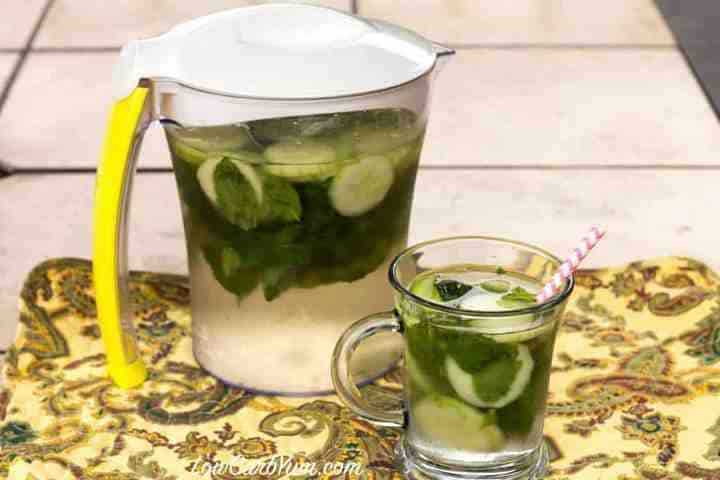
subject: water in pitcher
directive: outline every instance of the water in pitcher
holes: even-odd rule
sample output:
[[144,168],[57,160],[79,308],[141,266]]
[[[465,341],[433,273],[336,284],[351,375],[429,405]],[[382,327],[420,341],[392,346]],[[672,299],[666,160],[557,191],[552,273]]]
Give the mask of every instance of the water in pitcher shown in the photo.
[[[408,441],[418,453],[431,461],[435,459],[465,465],[500,464],[504,461],[532,455],[541,438],[543,420],[557,319],[538,319],[532,313],[507,316],[469,317],[455,316],[420,307],[409,308],[401,302],[397,306],[405,326],[406,349],[405,358],[407,375],[406,388],[410,401]],[[496,312],[515,310],[534,306],[536,293],[543,286],[534,279],[490,266],[460,265],[421,273],[410,283],[411,292],[428,301],[469,311]]]
[[[405,246],[415,177],[424,133],[424,121],[408,110],[384,109],[264,120],[220,126],[187,128],[166,124],[182,206],[189,256],[195,357],[204,368],[225,381],[266,392],[299,393],[330,391],[329,363],[335,342],[346,327],[362,316],[392,306],[392,294],[386,286],[387,263]],[[380,373],[391,362],[382,341],[370,344],[357,360],[356,376],[361,380]]]

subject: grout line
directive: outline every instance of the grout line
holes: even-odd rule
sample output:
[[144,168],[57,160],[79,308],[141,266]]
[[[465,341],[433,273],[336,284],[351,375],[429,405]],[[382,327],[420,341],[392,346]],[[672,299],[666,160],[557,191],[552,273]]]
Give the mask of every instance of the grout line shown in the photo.
[[671,44],[586,44],[582,43],[574,44],[536,43],[444,43],[442,44],[457,49],[467,49],[510,50],[673,50],[677,48],[677,45]]
[[650,171],[684,170],[691,171],[700,171],[707,170],[711,171],[720,170],[720,165],[706,165],[690,164],[686,165],[674,164],[665,164],[631,165],[617,164],[613,165],[593,164],[557,165],[543,165],[537,164],[515,165],[488,164],[482,165],[454,165],[421,165],[420,170],[510,170],[567,171],[586,170],[590,171],[605,170],[611,171],[616,170],[623,171],[627,170]]
[[11,72],[6,81],[3,89],[0,93],[0,114],[2,113],[2,109],[8,98],[10,93],[29,54],[32,45],[53,4],[54,0],[47,0],[47,1],[30,34],[24,48],[22,50]]
[[[695,164],[681,165],[677,164],[655,165],[613,165],[591,164],[561,165],[542,165],[538,164],[516,165],[486,164],[484,165],[420,165],[419,170],[440,171],[477,171],[488,170],[511,171],[515,170],[522,171],[532,170],[537,171],[621,171],[720,171],[720,165],[701,165]],[[96,174],[96,168],[92,167],[64,168],[33,168],[12,168],[10,172],[14,175],[61,175],[84,174]],[[164,173],[172,173],[174,169],[167,167],[139,167],[136,172],[149,174]]]
[[[519,50],[673,50],[679,47],[674,44],[566,44],[544,43],[444,43],[442,44],[457,49]],[[66,46],[46,47],[31,47],[29,52],[41,54],[70,53],[115,53],[121,51],[122,46],[80,46],[74,47]],[[357,14],[357,0],[351,0],[351,11]],[[23,51],[20,49],[5,49],[10,53],[17,53]],[[4,50],[0,49],[1,54]]]
[[358,14],[358,0],[350,0],[350,9],[351,13],[356,14]]
[[2,178],[8,176],[12,174],[14,170],[10,165],[0,160],[0,178]]
[[[12,170],[9,172],[13,175],[53,175],[76,174],[96,174],[97,170],[96,167],[61,168],[43,167],[27,167],[10,169]],[[173,172],[172,168],[164,167],[141,167],[137,169],[137,173],[169,173]]]
[[34,54],[79,53],[116,53],[121,51],[122,47],[114,46],[90,47],[81,46],[79,47],[31,47],[30,52]]
[[20,53],[24,50],[21,48],[0,48],[0,54],[13,54]]

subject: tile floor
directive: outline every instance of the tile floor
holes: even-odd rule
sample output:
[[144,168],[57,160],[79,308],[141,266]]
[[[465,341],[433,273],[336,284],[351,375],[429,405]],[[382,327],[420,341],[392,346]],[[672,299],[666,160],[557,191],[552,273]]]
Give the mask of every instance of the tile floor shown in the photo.
[[[399,23],[457,47],[458,55],[438,77],[426,148],[418,183],[410,237],[414,241],[447,234],[481,233],[523,238],[563,252],[589,223],[607,224],[611,234],[589,260],[592,265],[615,264],[643,257],[673,254],[692,255],[720,268],[720,232],[708,210],[720,184],[720,140],[718,122],[651,0],[489,2],[470,0],[324,0],[324,4]],[[0,22],[0,112],[0,164],[10,165],[17,172],[0,180],[0,352],[12,342],[16,321],[16,300],[23,277],[32,266],[47,257],[90,255],[91,212],[95,167],[110,99],[109,86],[111,67],[120,46],[130,38],[155,34],[182,20],[230,6],[260,3],[252,0],[83,2],[68,0],[26,0],[3,7],[3,16],[13,22]],[[185,268],[182,228],[170,173],[139,173],[134,194],[130,248],[132,267],[182,272]],[[145,142],[141,167],[170,167],[161,131],[153,128]]]

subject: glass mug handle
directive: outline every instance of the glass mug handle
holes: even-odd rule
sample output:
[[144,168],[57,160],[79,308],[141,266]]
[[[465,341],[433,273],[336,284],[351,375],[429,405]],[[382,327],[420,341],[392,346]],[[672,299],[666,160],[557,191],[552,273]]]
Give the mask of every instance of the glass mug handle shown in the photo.
[[372,422],[386,426],[403,427],[405,423],[405,415],[404,410],[382,410],[371,405],[364,399],[353,381],[350,371],[350,363],[354,352],[362,341],[378,333],[385,332],[391,332],[402,333],[403,327],[395,311],[389,311],[371,315],[356,322],[345,331],[338,341],[334,349],[331,367],[332,380],[337,394],[342,401],[356,414]]

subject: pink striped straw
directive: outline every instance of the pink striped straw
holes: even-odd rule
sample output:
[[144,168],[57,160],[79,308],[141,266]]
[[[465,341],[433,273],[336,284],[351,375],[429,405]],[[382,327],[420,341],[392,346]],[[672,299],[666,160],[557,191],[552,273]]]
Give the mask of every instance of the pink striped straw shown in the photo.
[[568,278],[575,272],[582,261],[605,234],[605,230],[593,227],[587,236],[583,238],[579,245],[565,261],[561,265],[548,283],[541,290],[536,297],[536,303],[542,303],[549,299],[557,293]]

